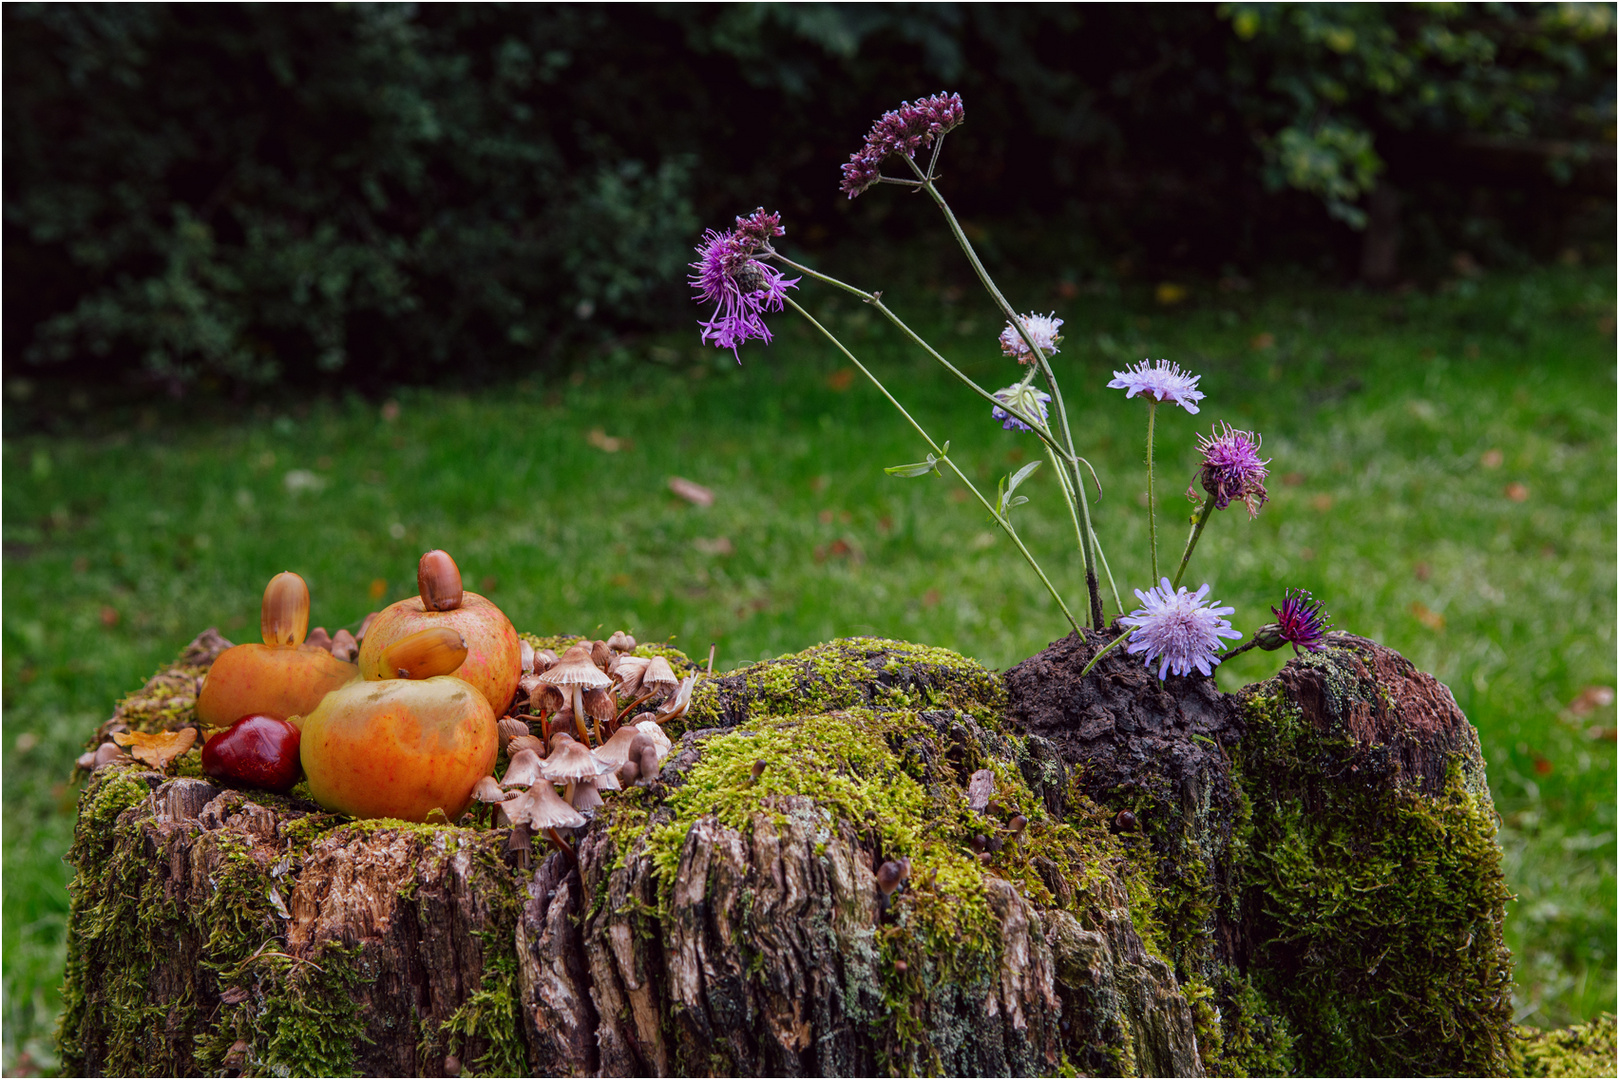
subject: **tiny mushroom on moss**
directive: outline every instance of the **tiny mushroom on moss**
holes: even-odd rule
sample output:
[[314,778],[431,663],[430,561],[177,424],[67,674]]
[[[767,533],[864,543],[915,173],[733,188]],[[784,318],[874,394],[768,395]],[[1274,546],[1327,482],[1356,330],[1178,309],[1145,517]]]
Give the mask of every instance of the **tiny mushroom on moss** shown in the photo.
[[574,828],[585,824],[586,818],[565,800],[559,797],[550,782],[543,781],[533,785],[523,796],[503,804],[501,808],[509,819],[519,826],[526,824],[537,830],[543,830],[554,843],[577,865],[577,857],[557,829]]
[[615,675],[619,681],[619,695],[628,699],[635,699],[641,695],[643,676],[652,659],[644,657],[625,656],[620,659],[615,671]]
[[533,646],[525,639],[519,639],[520,669],[525,674],[533,672],[536,652]]
[[642,689],[662,698],[666,698],[677,690],[680,683],[667,659],[661,656],[655,656],[649,660],[641,679]]
[[498,722],[498,727],[502,748],[510,752],[510,741],[518,737],[529,735],[528,723],[510,716],[501,718]]
[[525,748],[518,751],[512,756],[505,775],[501,778],[501,785],[505,787],[527,787],[537,782],[544,773],[542,760],[534,750]]
[[682,680],[674,694],[659,706],[655,713],[656,721],[661,724],[684,716],[689,706],[691,694],[696,678],[695,673]]
[[637,644],[636,639],[623,630],[613,632],[607,641],[609,648],[619,652],[627,652],[634,649]]
[[546,750],[546,743],[530,733],[513,737],[507,746],[507,754],[511,757],[526,749],[532,752],[538,757],[544,757]]
[[333,656],[346,662],[355,662],[359,651],[359,644],[355,636],[346,629],[339,629],[332,638],[330,650]]
[[610,770],[611,766],[597,758],[586,745],[575,740],[565,733],[559,733],[551,739],[550,752],[543,765],[543,775],[549,781],[568,785],[563,796],[568,802],[573,802],[576,786],[583,781],[590,781],[593,786],[597,777]]

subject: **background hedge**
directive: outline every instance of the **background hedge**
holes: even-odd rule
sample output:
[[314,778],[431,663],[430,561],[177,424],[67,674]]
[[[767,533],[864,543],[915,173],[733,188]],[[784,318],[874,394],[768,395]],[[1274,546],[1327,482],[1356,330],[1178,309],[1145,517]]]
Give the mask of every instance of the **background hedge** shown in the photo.
[[687,319],[683,266],[699,231],[762,203],[784,210],[794,244],[906,238],[918,207],[896,198],[841,199],[837,170],[883,108],[944,88],[962,92],[969,121],[952,139],[945,184],[964,215],[1039,223],[1083,263],[1084,273],[1253,272],[1282,262],[1346,277],[1368,266],[1362,232],[1398,247],[1402,273],[1451,258],[1500,262],[1553,254],[1592,221],[1612,232],[1615,61],[1612,5],[731,5],[5,5],[4,14],[5,357],[19,368],[96,387],[245,389],[277,381],[374,389],[401,381],[475,380],[558,362],[573,342]]

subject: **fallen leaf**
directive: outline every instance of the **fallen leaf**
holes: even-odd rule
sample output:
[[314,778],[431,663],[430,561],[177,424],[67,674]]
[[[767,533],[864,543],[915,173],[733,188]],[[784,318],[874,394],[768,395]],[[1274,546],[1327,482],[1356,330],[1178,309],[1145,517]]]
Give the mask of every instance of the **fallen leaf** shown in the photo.
[[624,439],[607,435],[603,428],[592,428],[587,435],[587,440],[591,445],[609,453],[616,453],[623,447]]
[[1569,704],[1568,709],[1573,715],[1583,717],[1599,709],[1613,704],[1615,700],[1615,690],[1609,686],[1592,685],[1583,688]]
[[678,476],[670,476],[667,482],[669,489],[676,495],[697,506],[706,508],[713,505],[716,497],[712,490],[696,483]]
[[833,390],[839,392],[847,391],[853,383],[856,373],[853,368],[842,368],[828,375],[825,383]]
[[1420,602],[1414,601],[1410,606],[1411,613],[1421,622],[1430,629],[1436,632],[1443,631],[1446,624],[1444,616],[1432,610]]
[[1330,510],[1333,505],[1333,496],[1323,493],[1312,496],[1311,503],[1312,508],[1319,512],[1325,512]]
[[709,555],[728,556],[733,554],[735,550],[733,543],[728,537],[722,536],[714,538],[699,537],[694,539],[693,545],[699,552]]
[[1520,503],[1526,501],[1530,494],[1529,489],[1521,483],[1514,482],[1507,485],[1503,493],[1511,501]]
[[1251,341],[1252,347],[1257,350],[1267,350],[1274,347],[1276,340],[1273,334],[1269,332],[1262,332],[1254,337]]
[[192,746],[197,736],[197,728],[185,727],[175,731],[148,733],[135,731],[114,733],[113,740],[120,746],[128,747],[135,758],[161,771],[165,770],[174,759],[183,754]]
[[1188,291],[1185,286],[1170,282],[1163,282],[1156,287],[1154,295],[1157,303],[1164,306],[1172,306],[1180,303],[1188,297]]
[[1480,460],[1482,466],[1488,469],[1495,469],[1500,467],[1504,462],[1504,454],[1500,449],[1492,448],[1482,454]]
[[1428,581],[1432,574],[1432,569],[1430,565],[1425,562],[1419,562],[1414,565],[1413,570],[1414,576],[1420,581]]

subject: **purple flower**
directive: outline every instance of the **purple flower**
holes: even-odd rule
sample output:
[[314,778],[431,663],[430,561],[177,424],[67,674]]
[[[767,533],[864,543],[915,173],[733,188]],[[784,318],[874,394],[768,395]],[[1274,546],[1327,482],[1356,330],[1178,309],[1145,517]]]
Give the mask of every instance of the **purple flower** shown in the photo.
[[[1023,322],[1035,344],[1046,356],[1055,355],[1059,350],[1056,345],[1062,340],[1059,330],[1064,320],[1057,318],[1052,313],[1047,315],[1031,314],[1023,317]],[[1034,357],[1018,328],[1009,322],[1003,330],[999,339],[1004,354],[1027,364],[1033,363]]]
[[[1047,404],[1052,400],[1051,395],[1026,384],[1019,384],[996,391],[993,396],[1005,405],[1017,408],[1025,415],[1037,416],[1043,425],[1047,422]],[[1005,408],[996,405],[992,410],[992,418],[1003,421],[1003,429],[1028,431],[1033,430]]]
[[1271,607],[1278,621],[1261,628],[1255,635],[1256,644],[1267,650],[1273,650],[1291,644],[1297,656],[1301,650],[1320,652],[1324,646],[1324,636],[1330,625],[1320,603],[1314,599],[1309,591],[1301,589],[1287,589],[1281,609]]
[[786,279],[777,269],[752,258],[761,247],[767,246],[770,238],[784,234],[777,214],[767,213],[761,208],[749,216],[736,218],[736,226],[729,234],[708,229],[696,250],[700,259],[690,264],[694,272],[689,280],[697,292],[695,299],[716,305],[712,319],[698,324],[703,328],[701,340],[732,350],[740,363],[738,347],[749,339],[759,339],[769,344],[773,336],[761,317],[764,311],[779,311],[783,309],[786,288],[796,287],[800,278]]
[[1161,661],[1158,676],[1162,680],[1171,671],[1178,675],[1187,675],[1195,668],[1206,677],[1212,673],[1212,667],[1220,662],[1214,651],[1227,648],[1222,638],[1240,639],[1242,635],[1223,616],[1233,613],[1234,608],[1214,606],[1218,601],[1203,602],[1211,586],[1205,584],[1194,594],[1183,587],[1176,591],[1166,577],[1160,585],[1144,593],[1138,589],[1134,592],[1144,606],[1117,621],[1122,625],[1134,628],[1127,651],[1133,654],[1145,653],[1145,664],[1149,669],[1155,660]]
[[1263,483],[1268,475],[1267,465],[1271,459],[1259,459],[1258,452],[1262,439],[1254,433],[1233,429],[1222,421],[1222,429],[1211,438],[1198,435],[1198,448],[1203,454],[1201,479],[1204,490],[1215,497],[1215,509],[1225,509],[1233,498],[1243,500],[1252,519],[1269,497]]
[[886,113],[874,124],[863,145],[843,167],[842,189],[851,200],[879,180],[881,163],[891,154],[898,153],[914,159],[915,153],[963,122],[964,110],[959,94],[939,94],[914,102],[903,102],[899,108]]
[[1195,389],[1201,376],[1193,376],[1166,360],[1157,361],[1143,360],[1140,364],[1114,373],[1115,378],[1106,385],[1110,388],[1127,389],[1127,398],[1141,394],[1162,403],[1167,401],[1180,405],[1193,415],[1200,411],[1197,404],[1205,395]]

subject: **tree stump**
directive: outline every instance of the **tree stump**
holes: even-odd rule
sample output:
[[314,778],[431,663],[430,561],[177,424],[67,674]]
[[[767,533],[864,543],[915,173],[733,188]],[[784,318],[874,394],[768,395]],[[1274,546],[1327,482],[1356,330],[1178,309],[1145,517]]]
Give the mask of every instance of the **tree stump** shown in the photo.
[[[103,766],[85,784],[70,862],[75,866],[61,1053],[70,1074],[1042,1074],[1163,1075],[1508,1073],[1520,1059],[1510,1022],[1510,958],[1500,939],[1505,890],[1478,738],[1444,687],[1376,643],[1340,634],[1269,681],[1226,696],[1206,678],[1158,679],[1118,653],[1077,679],[1104,635],[1062,640],[1001,676],[948,651],[877,639],[846,639],[700,681],[661,775],[611,797],[576,838],[578,864],[469,818],[450,826],[348,821],[298,797],[228,789],[197,773],[195,750],[170,778],[131,764]],[[120,707],[112,722],[148,729],[188,724],[198,679],[225,642],[209,633]]]

